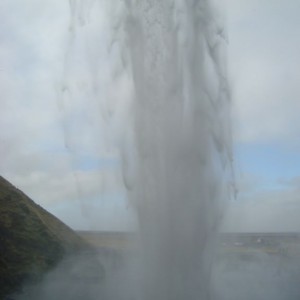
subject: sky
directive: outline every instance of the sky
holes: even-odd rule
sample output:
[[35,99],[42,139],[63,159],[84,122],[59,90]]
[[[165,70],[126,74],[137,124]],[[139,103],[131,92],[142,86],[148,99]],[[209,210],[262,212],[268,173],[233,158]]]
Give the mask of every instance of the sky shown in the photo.
[[227,226],[232,230],[238,224],[239,230],[262,231],[299,231],[300,227],[299,217],[300,209],[299,185],[300,163],[300,124],[298,114],[300,107],[300,89],[299,85],[300,73],[298,66],[300,59],[300,46],[299,23],[297,16],[300,10],[300,3],[296,1],[231,1],[227,2],[228,33],[229,37],[228,60],[233,98],[233,125],[235,140],[235,161],[237,181],[239,190],[238,201],[228,209]]
[[[86,91],[95,82],[87,75],[93,71],[93,78],[101,79],[102,85],[96,86],[97,92],[118,100],[118,94],[129,95],[128,82],[120,80],[115,89],[110,89],[112,67],[108,55],[109,49],[102,47],[109,42],[108,18],[99,7],[95,9],[99,15],[98,21],[85,33],[84,25],[80,30],[82,35],[72,36],[74,24],[68,1],[54,0],[2,0],[0,4],[0,130],[0,173],[28,195],[36,202],[60,218],[74,229],[126,230],[134,227],[136,221],[130,205],[126,199],[120,169],[120,158],[113,147],[107,147],[109,137],[107,133],[116,130],[105,123],[107,116],[122,120],[126,110],[126,102],[117,104],[123,108],[117,114],[113,110],[114,100],[110,108],[91,100],[84,109],[78,105],[85,94],[79,91]],[[300,231],[300,120],[298,116],[300,109],[300,67],[300,2],[296,0],[223,0],[228,38],[228,66],[229,80],[232,93],[232,118],[234,141],[234,164],[238,196],[226,208],[224,220],[224,231]],[[71,107],[68,77],[72,77],[73,82],[81,82],[72,89],[78,91]],[[84,22],[89,20],[89,10],[84,6],[77,17]],[[117,144],[123,138],[119,136],[110,143]],[[82,44],[86,33],[89,38]],[[94,2],[86,1],[87,6]],[[112,12],[117,16],[119,11]]]

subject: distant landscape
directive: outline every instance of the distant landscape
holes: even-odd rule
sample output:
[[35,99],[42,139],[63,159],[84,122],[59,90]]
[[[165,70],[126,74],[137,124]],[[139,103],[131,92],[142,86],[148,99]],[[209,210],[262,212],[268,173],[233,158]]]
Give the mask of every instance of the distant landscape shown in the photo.
[[[220,233],[218,237],[218,244],[220,249],[230,251],[250,251],[254,249],[270,253],[280,253],[284,251],[294,254],[300,254],[300,233],[292,232],[227,232],[225,233]],[[77,234],[96,248],[100,249],[103,248],[109,248],[122,251],[123,250],[129,250],[133,248],[138,237],[137,233],[132,232],[110,231],[77,231]]]

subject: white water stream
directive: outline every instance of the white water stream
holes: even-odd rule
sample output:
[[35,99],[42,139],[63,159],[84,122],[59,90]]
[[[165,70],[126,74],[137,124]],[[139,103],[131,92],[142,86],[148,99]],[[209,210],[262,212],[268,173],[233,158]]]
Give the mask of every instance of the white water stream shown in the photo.
[[[66,85],[63,90],[63,100],[67,112],[69,102],[73,108],[77,101],[86,102],[85,109],[101,130],[118,149],[122,162],[123,179],[129,200],[137,214],[142,253],[140,268],[141,299],[172,300],[210,299],[210,268],[215,234],[220,221],[223,206],[229,196],[228,180],[231,167],[230,102],[226,77],[225,42],[223,31],[210,1],[200,0],[156,0],[103,2],[70,0],[71,8],[70,42],[66,58]],[[83,73],[76,73],[76,64],[83,61],[86,67]],[[76,150],[70,143],[73,133],[67,132],[66,146]],[[103,61],[104,49],[108,49],[107,60]],[[95,143],[104,136],[92,136]],[[94,114],[95,108],[100,109],[100,114]],[[100,23],[102,31],[96,31]],[[102,22],[108,12],[109,18]]]

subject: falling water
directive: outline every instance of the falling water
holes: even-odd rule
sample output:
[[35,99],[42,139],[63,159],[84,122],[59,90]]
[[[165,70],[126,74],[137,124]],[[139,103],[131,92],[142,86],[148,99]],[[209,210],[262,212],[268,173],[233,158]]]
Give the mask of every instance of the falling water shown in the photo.
[[[153,0],[129,1],[113,1],[112,15],[107,30],[113,34],[109,48],[111,69],[109,87],[96,85],[101,71],[97,67],[97,48],[95,41],[87,43],[86,58],[92,63],[87,63],[88,86],[81,86],[80,93],[86,87],[82,97],[86,99],[87,95],[94,100],[85,106],[100,105],[102,120],[110,134],[118,132],[115,142],[121,154],[123,179],[130,202],[136,210],[142,251],[141,276],[141,299],[171,300],[210,299],[210,268],[214,239],[221,216],[223,204],[228,196],[227,183],[231,154],[229,115],[229,95],[226,77],[226,67],[224,51],[225,39],[223,30],[218,23],[218,17],[208,0]],[[80,35],[85,36],[84,30],[75,32],[75,26],[85,26],[89,21],[89,11],[94,4],[90,0],[86,7],[83,1],[71,1],[72,13],[71,36],[75,39]],[[88,38],[97,36],[95,26]],[[65,76],[72,82],[72,75]],[[69,87],[63,90],[73,90]]]
[[222,32],[215,22],[213,13],[207,1],[158,1],[129,2],[126,20],[126,28],[134,86],[133,112],[134,124],[134,144],[136,148],[135,163],[135,175],[132,181],[132,190],[129,194],[137,208],[144,256],[144,285],[145,299],[209,299],[209,275],[211,247],[215,230],[220,217],[220,200],[225,197],[220,178],[223,168],[228,162],[228,91],[222,62]]

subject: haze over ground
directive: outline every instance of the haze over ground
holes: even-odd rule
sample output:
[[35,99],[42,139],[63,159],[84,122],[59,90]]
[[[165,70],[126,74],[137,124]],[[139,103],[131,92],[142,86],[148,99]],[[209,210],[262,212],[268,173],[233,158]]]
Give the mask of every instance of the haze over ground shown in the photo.
[[[2,22],[0,30],[0,102],[1,106],[0,117],[0,174],[7,178],[40,204],[75,229],[123,230],[134,227],[134,217],[126,200],[120,177],[120,161],[117,153],[105,151],[105,132],[99,132],[99,126],[95,126],[74,112],[72,117],[76,119],[77,138],[67,142],[75,145],[76,151],[67,148],[63,130],[65,116],[59,97],[69,33],[70,13],[67,1],[3,0],[0,5],[0,15]],[[300,122],[298,117],[300,109],[299,65],[300,59],[300,23],[299,19],[300,5],[297,0],[281,1],[224,0],[227,10],[228,61],[230,78],[232,87],[236,177],[239,192],[237,198],[228,206],[224,229],[231,231],[300,231]],[[104,82],[109,76],[111,60],[106,47],[98,54]],[[98,24],[103,30],[97,40],[107,44],[108,16],[104,14]],[[107,81],[107,87],[100,85],[104,97],[113,92],[127,92],[126,82],[121,82],[118,89],[112,88]],[[76,72],[85,72],[84,65],[79,58]]]

